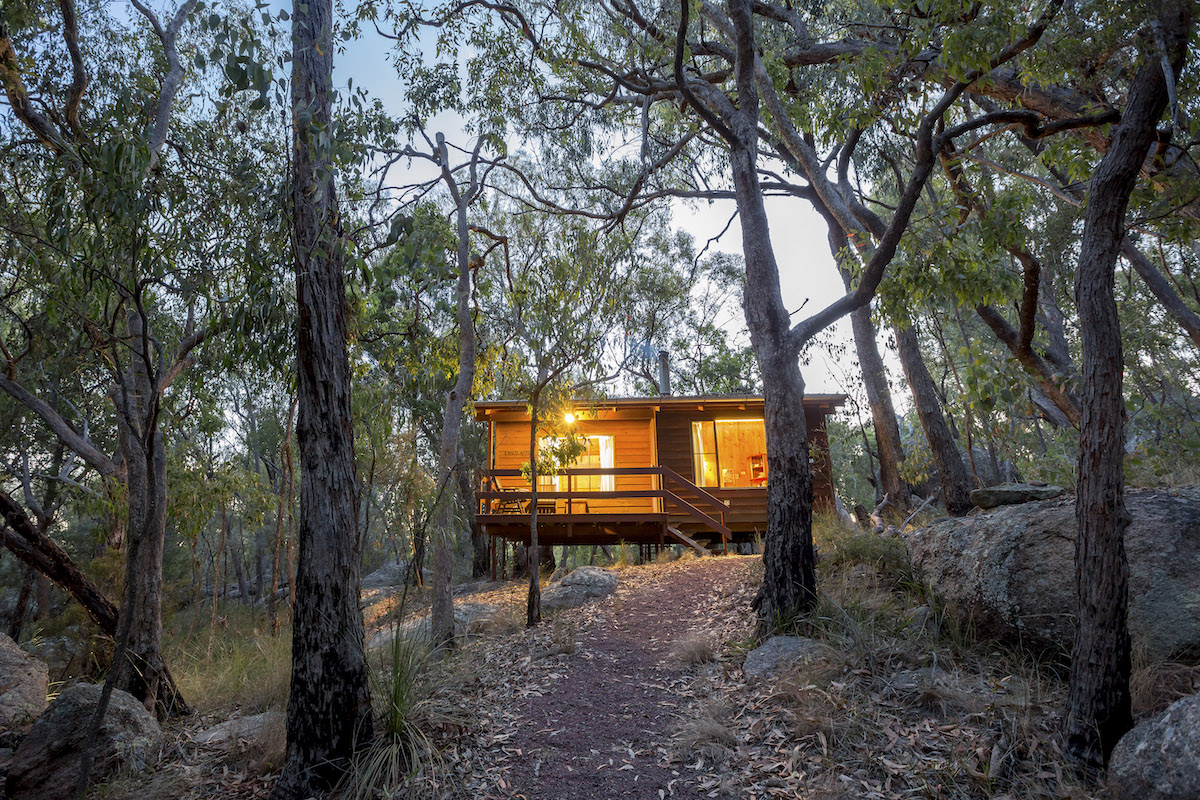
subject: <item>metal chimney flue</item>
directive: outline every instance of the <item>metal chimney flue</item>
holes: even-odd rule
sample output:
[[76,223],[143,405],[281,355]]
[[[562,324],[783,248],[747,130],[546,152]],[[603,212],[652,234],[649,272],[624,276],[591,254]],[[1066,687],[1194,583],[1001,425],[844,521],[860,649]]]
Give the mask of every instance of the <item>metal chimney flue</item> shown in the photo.
[[668,350],[658,350],[659,386],[660,395],[665,396],[671,395],[670,371],[669,354]]

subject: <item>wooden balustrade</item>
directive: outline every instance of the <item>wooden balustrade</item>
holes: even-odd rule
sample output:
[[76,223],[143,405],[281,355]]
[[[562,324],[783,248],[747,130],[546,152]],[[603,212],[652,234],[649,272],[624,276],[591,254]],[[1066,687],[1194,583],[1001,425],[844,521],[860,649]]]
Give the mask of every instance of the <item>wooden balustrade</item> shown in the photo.
[[[589,504],[604,500],[644,498],[655,498],[725,537],[732,534],[723,521],[730,508],[724,501],[666,467],[627,467],[623,468],[572,468],[560,470],[553,474],[566,478],[567,490],[538,490],[539,516],[564,516],[557,513],[557,500],[565,500],[566,515],[575,519],[577,506],[582,504],[584,516],[590,515]],[[514,469],[484,470],[481,490],[477,495],[480,516],[495,516],[528,515],[534,494],[522,472]],[[657,488],[617,490],[579,490],[574,488],[574,479],[581,476],[655,476]],[[525,487],[504,488],[498,479],[519,478]],[[553,509],[542,510],[540,503],[555,501]],[[644,511],[634,510],[628,512],[631,517],[644,516]],[[666,488],[667,481],[677,485],[678,491]],[[709,510],[700,509],[700,505],[707,506]],[[681,492],[688,494],[688,498],[681,496]]]

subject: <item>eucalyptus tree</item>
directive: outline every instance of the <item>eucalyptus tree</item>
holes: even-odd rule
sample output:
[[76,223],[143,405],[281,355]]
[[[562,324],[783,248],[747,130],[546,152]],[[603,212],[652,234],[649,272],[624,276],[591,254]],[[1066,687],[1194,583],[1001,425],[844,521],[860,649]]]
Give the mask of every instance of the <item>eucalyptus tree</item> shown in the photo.
[[[61,24],[51,33],[10,6],[0,27],[1,75],[12,115],[4,163],[17,214],[7,220],[16,247],[8,251],[27,291],[43,297],[45,314],[70,321],[86,335],[82,350],[94,363],[114,410],[113,456],[93,443],[87,421],[74,422],[9,369],[0,388],[41,420],[68,449],[105,481],[118,481],[125,498],[125,579],[115,661],[106,688],[116,685],[157,706],[162,713],[187,710],[162,660],[160,641],[163,544],[167,498],[164,421],[170,414],[167,391],[194,361],[196,350],[224,326],[227,312],[205,292],[213,283],[211,265],[223,267],[230,251],[219,242],[221,213],[202,183],[190,180],[187,143],[198,127],[179,115],[180,90],[188,71],[180,55],[181,36],[198,0],[185,0],[165,21],[138,1],[131,31],[91,7],[79,18],[71,1],[60,4]],[[70,64],[69,80],[51,65]],[[225,186],[209,186],[218,196]]]
[[[405,156],[429,160],[438,170],[436,180],[443,185],[453,205],[455,287],[454,292],[454,327],[457,333],[457,370],[445,398],[437,455],[434,531],[431,631],[432,643],[435,648],[452,646],[454,637],[454,621],[451,591],[455,516],[454,511],[457,483],[451,479],[467,466],[460,463],[460,435],[464,411],[472,396],[476,370],[477,350],[475,324],[471,307],[474,272],[483,264],[478,256],[472,256],[469,213],[484,191],[488,173],[495,163],[480,156],[486,139],[479,137],[463,168],[451,164],[450,150],[443,134],[438,132],[429,152],[420,151],[409,145],[404,151]],[[465,170],[465,177],[457,174]]]
[[[980,51],[947,48],[937,68],[949,78],[940,92],[914,96],[888,88],[919,65],[914,55],[933,48],[956,18],[945,8],[923,20],[915,14],[874,42],[846,44],[837,40],[849,23],[855,32],[877,30],[870,8],[848,10],[845,17],[768,5],[731,3],[728,12],[712,3],[698,3],[701,25],[689,25],[692,3],[649,9],[627,2],[613,5],[487,4],[505,25],[495,30],[478,25],[472,44],[490,56],[474,60],[468,73],[485,99],[514,109],[508,118],[542,141],[566,142],[562,183],[589,186],[596,199],[583,213],[614,220],[663,196],[734,198],[740,215],[746,266],[746,318],[763,377],[771,470],[766,578],[757,606],[764,625],[788,619],[815,603],[811,534],[811,483],[800,401],[804,390],[798,363],[800,348],[828,324],[868,303],[895,251],[939,151],[957,137],[998,124],[995,118],[965,119],[955,104],[980,79],[1001,73],[1038,41],[1060,6],[1053,2],[1040,14],[989,14],[977,40],[988,44]],[[762,200],[763,192],[780,186],[779,169],[792,170],[782,189],[823,203],[862,254],[863,264],[856,287],[830,306],[794,324],[778,293],[778,272]],[[859,219],[866,211],[846,176],[864,129],[880,124],[889,113],[911,133],[908,174],[896,191],[900,201],[878,238]],[[586,154],[601,150],[623,177],[597,189]],[[446,26],[455,13],[481,13],[470,4],[428,14],[419,22]],[[527,39],[530,70],[512,58],[514,37]],[[759,144],[774,156],[778,167],[760,179]],[[866,110],[845,125],[842,109]],[[534,201],[547,201],[530,185]],[[714,185],[714,172],[729,182]],[[760,131],[759,99],[765,112]]]
[[1174,88],[1173,76],[1185,65],[1193,22],[1192,4],[1174,1],[1163,6],[1153,20],[1158,36],[1142,45],[1142,64],[1131,84],[1108,150],[1090,178],[1083,236],[1075,278],[1075,294],[1080,316],[1083,388],[1077,501],[1076,580],[1080,613],[1072,660],[1065,735],[1068,750],[1076,759],[1090,766],[1104,766],[1119,738],[1133,726],[1130,695],[1131,649],[1127,622],[1128,566],[1124,548],[1124,531],[1130,520],[1123,501],[1124,412],[1122,342],[1117,308],[1113,296],[1114,269],[1126,237],[1125,216],[1132,193]]
[[[1097,7],[1071,8],[1055,29],[1064,37],[1088,31],[1091,43],[1044,55],[1036,70],[1070,69],[1082,49],[1113,68],[1100,70],[1078,89],[1048,80],[1035,91],[1002,96],[993,82],[973,86],[970,97],[987,118],[1010,121],[1028,153],[1037,153],[1040,163],[988,156],[995,145],[982,136],[962,149],[948,147],[939,151],[958,207],[941,215],[953,228],[977,213],[980,238],[1019,263],[1022,275],[1016,327],[986,302],[974,301],[981,318],[992,328],[1067,421],[1080,427],[1077,562],[1080,624],[1074,652],[1067,741],[1072,756],[1090,765],[1102,764],[1120,734],[1128,727],[1128,637],[1125,621],[1126,588],[1122,533],[1127,521],[1122,502],[1122,380],[1121,339],[1111,292],[1114,259],[1123,254],[1189,336],[1187,305],[1161,291],[1147,259],[1131,248],[1125,213],[1132,194],[1137,215],[1171,216],[1175,237],[1191,229],[1192,205],[1180,195],[1180,175],[1191,169],[1168,155],[1175,145],[1159,131],[1153,152],[1149,138],[1169,105],[1172,125],[1195,99],[1179,76],[1191,25],[1190,8],[1169,4],[1166,8],[1134,7],[1129,15],[1105,18]],[[1015,209],[989,189],[991,168],[1036,184],[1066,203],[1082,203],[1085,195],[1069,184],[1091,174],[1074,282],[1083,350],[1079,398],[1068,389],[1071,362],[1051,313],[1047,315],[1047,345],[1034,350],[1035,319],[1044,310],[1042,268],[1033,244],[1017,228],[991,220]],[[1144,189],[1136,194],[1134,185],[1140,172]],[[1099,123],[1119,121],[1119,125],[1107,130]]]
[[[638,260],[636,226],[631,232],[611,231],[605,234],[584,219],[520,211],[511,204],[493,206],[493,233],[506,239],[504,273],[492,277],[499,296],[489,315],[491,328],[506,331],[500,352],[509,369],[501,384],[527,400],[530,414],[529,477],[532,495],[530,506],[530,543],[526,551],[529,582],[526,624],[533,626],[541,622],[537,494],[547,455],[540,441],[546,408],[567,406],[581,391],[620,375],[624,354],[612,335],[626,310],[634,264]],[[499,263],[491,271],[499,274]]]
[[359,605],[361,559],[356,502],[356,483],[344,280],[348,243],[342,239],[333,150],[336,141],[333,112],[333,14],[330,0],[296,1],[292,10],[291,114],[293,131],[290,196],[298,318],[296,345],[298,414],[297,437],[302,468],[290,691],[287,709],[287,749],[285,765],[272,795],[280,800],[305,798],[324,791],[336,778],[355,748],[369,741],[373,730],[362,617]]

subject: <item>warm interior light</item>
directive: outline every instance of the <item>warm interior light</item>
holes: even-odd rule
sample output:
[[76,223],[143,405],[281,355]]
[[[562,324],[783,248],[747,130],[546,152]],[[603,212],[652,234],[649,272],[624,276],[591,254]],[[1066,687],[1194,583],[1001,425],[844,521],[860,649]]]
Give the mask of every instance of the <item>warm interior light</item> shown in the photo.
[[574,414],[568,411],[565,415],[564,419],[567,424],[572,424],[577,420]]

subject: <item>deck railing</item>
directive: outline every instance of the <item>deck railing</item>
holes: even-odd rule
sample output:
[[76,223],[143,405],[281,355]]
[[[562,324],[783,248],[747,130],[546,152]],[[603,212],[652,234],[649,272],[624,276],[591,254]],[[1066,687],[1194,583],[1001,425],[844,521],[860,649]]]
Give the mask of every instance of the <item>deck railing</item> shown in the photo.
[[[599,468],[571,468],[540,476],[566,478],[566,490],[537,490],[538,514],[557,515],[557,500],[565,500],[566,515],[572,516],[581,504],[583,516],[589,514],[588,502],[632,498],[658,498],[666,505],[673,505],[682,513],[724,535],[731,534],[724,522],[725,515],[730,509],[726,503],[668,467]],[[534,494],[530,488],[502,488],[496,479],[519,478],[528,484],[528,479],[520,470],[510,469],[484,470],[482,490],[477,494],[479,514],[508,514],[529,515]],[[656,488],[607,491],[575,488],[575,477],[610,476],[614,478],[622,476],[654,476]],[[667,487],[668,482],[679,488],[674,491]],[[690,499],[680,496],[681,491],[689,495]],[[541,508],[543,503],[547,504],[546,511]],[[702,510],[699,506],[706,506],[709,511]]]

